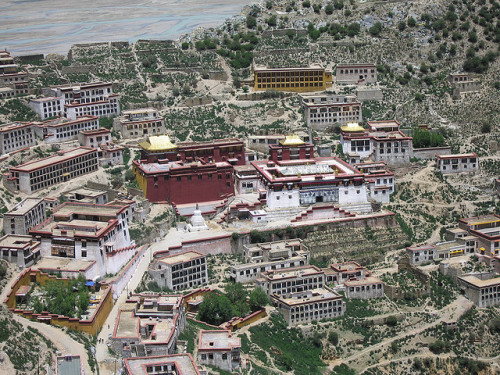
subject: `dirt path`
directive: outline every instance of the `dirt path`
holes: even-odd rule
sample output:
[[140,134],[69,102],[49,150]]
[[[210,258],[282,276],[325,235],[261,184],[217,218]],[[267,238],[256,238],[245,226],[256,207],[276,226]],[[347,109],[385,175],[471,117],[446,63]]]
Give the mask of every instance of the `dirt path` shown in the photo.
[[[98,342],[96,350],[96,357],[99,368],[100,375],[110,375],[114,374],[115,364],[115,357],[112,356],[108,349],[109,338],[113,333],[114,328],[119,309],[119,308],[125,301],[127,297],[127,291],[132,292],[140,282],[149,265],[151,257],[151,246],[145,252],[142,258],[126,288],[115,302],[112,310],[108,316],[98,336],[98,341],[103,341],[100,343]],[[122,363],[118,360],[116,363],[116,370],[120,369]]]
[[472,303],[462,296],[459,296],[456,300],[439,311],[440,318],[433,322],[428,323],[420,327],[408,330],[374,345],[353,354],[329,365],[331,371],[335,365],[343,363],[347,364],[360,359],[364,357],[368,359],[370,352],[390,344],[394,341],[401,339],[408,336],[414,336],[419,334],[430,328],[431,328],[440,324],[444,321],[451,319],[456,320],[466,311],[467,311]]

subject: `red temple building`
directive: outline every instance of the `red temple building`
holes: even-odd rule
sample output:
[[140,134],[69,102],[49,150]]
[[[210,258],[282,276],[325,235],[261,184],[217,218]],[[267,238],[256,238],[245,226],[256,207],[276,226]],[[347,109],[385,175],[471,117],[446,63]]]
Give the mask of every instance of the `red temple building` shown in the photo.
[[200,142],[181,142],[177,144],[172,143],[167,135],[151,136],[145,141],[140,143],[141,151],[141,159],[151,162],[157,162],[162,159],[167,159],[170,161],[195,161],[202,158],[208,162],[227,162],[233,165],[245,165],[245,151],[243,141],[236,138],[218,139],[212,141]]
[[152,202],[167,201],[176,205],[221,200],[234,195],[233,170],[233,165],[241,165],[245,163],[245,154],[243,142],[237,139],[225,139],[199,143],[191,142],[174,145],[166,135],[156,137],[149,137],[148,141],[141,143],[141,159],[133,162],[133,169],[135,177],[146,198]]

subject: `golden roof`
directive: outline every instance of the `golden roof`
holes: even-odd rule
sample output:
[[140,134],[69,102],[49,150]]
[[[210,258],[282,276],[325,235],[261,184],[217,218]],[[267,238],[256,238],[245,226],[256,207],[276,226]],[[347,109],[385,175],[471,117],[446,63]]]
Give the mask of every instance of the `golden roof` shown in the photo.
[[280,141],[281,145],[286,146],[296,146],[305,144],[306,143],[302,140],[300,138],[298,135],[292,135],[290,136],[286,136],[286,138],[284,140]]
[[156,151],[175,150],[178,146],[172,143],[168,135],[161,135],[159,136],[150,136],[147,141],[139,143],[140,147],[147,151]]
[[347,132],[364,132],[365,130],[364,128],[357,123],[347,123],[347,125],[342,126],[341,129],[342,131]]

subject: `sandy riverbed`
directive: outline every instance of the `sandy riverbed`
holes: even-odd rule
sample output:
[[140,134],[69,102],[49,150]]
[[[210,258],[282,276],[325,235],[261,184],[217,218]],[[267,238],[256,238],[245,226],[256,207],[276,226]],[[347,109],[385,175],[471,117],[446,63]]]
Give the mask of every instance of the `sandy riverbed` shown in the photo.
[[252,3],[251,0],[97,0],[90,1],[60,0],[2,0],[0,4],[0,49],[6,48],[15,54],[48,53],[66,53],[72,44],[108,41],[135,41],[139,39],[174,39],[183,34],[188,33],[200,26],[219,25],[228,17],[238,15],[245,5]]

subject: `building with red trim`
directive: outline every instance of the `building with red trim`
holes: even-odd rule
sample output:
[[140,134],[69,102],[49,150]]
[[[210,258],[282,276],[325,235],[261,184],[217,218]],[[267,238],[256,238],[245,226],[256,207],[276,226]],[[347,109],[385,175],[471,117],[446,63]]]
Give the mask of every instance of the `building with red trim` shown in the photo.
[[178,336],[184,328],[186,319],[182,295],[151,295],[133,294],[125,303],[120,306],[111,341],[115,352],[121,354],[123,358],[162,356],[175,353]]
[[239,337],[232,336],[231,332],[227,330],[200,330],[198,341],[198,353],[197,358],[199,364],[214,366],[226,371],[231,372],[241,367],[241,341]]
[[19,122],[5,125],[0,127],[0,155],[6,154],[18,150],[36,145],[36,127],[34,123],[30,122]]
[[473,173],[479,171],[479,161],[477,153],[469,153],[467,154],[438,155],[436,155],[436,169],[440,172],[444,174],[459,173],[464,172]]
[[458,223],[460,229],[465,230],[471,235],[477,238],[476,247],[476,254],[491,258],[500,255],[500,215],[494,214],[476,217],[460,219]]
[[387,163],[383,161],[378,162],[371,162],[355,163],[354,166],[361,172],[365,174],[365,177],[369,187],[369,194],[370,198],[377,202],[385,204],[390,202],[390,195],[394,192],[395,180],[394,173],[387,168]]
[[179,375],[201,375],[196,364],[190,353],[184,353],[182,354],[175,354],[159,356],[146,357],[126,358],[124,359],[126,375],[154,375],[158,374]]
[[44,158],[28,162],[18,166],[10,168],[8,174],[4,176],[4,185],[8,188],[14,191],[19,190],[28,194],[71,179],[97,170],[97,154],[96,149],[83,147],[79,147],[68,151],[59,151],[54,155]]
[[31,230],[30,234],[40,242],[41,253],[43,257],[67,258],[78,260],[96,262],[98,276],[102,277],[107,273],[115,273],[128,261],[131,256],[130,252],[121,251],[134,243],[130,238],[127,220],[125,214],[128,206],[117,206],[111,205],[69,202],[65,202],[54,209],[50,218],[41,223]]
[[148,272],[159,287],[166,287],[174,291],[206,285],[208,281],[207,265],[206,260],[206,255],[193,250],[182,252],[170,255],[155,260],[150,264]]
[[98,116],[83,116],[73,120],[65,118],[59,118],[47,121],[41,124],[37,124],[35,131],[38,137],[44,140],[44,142],[49,144],[54,143],[58,143],[78,139],[80,131],[94,130],[99,128]]
[[370,64],[356,63],[354,64],[337,64],[336,69],[335,67],[336,81],[337,83],[346,84],[354,84],[358,85],[377,82],[377,70],[375,64]]
[[40,244],[38,241],[34,241],[32,237],[27,235],[22,235],[8,234],[0,238],[0,259],[3,259],[9,262],[15,263],[20,268],[29,267],[39,259],[40,259]]
[[156,202],[167,201],[171,203],[180,204],[222,200],[230,196],[234,195],[233,170],[233,166],[227,162],[218,162],[208,163],[204,161],[182,162],[184,161],[169,162],[165,159],[155,163],[149,163],[144,160],[137,160],[133,162],[133,172],[138,183],[146,198],[152,202]]
[[304,118],[307,125],[316,130],[325,130],[335,125],[344,125],[350,122],[362,122],[362,104],[357,100],[355,96],[347,95],[300,95],[301,105],[304,111]]
[[279,145],[270,145],[270,161],[256,161],[252,163],[260,177],[265,192],[261,193],[261,202],[265,202],[270,209],[295,208],[322,202],[330,202],[342,205],[358,205],[360,209],[366,209],[371,212],[371,207],[367,209],[367,192],[364,175],[356,169],[336,157],[314,158],[312,144],[307,144],[295,137],[288,137]]
[[98,167],[97,152],[96,148],[80,147],[66,151],[58,151],[57,154],[44,158],[28,162],[18,166],[9,168],[9,173],[4,174],[4,186],[13,191],[21,191],[28,194],[69,180],[76,177],[96,171]]
[[82,83],[77,85],[59,86],[51,87],[47,98],[30,100],[30,107],[39,115],[41,119],[46,119],[50,114],[59,116],[62,109],[62,115],[75,121],[78,117],[87,116],[108,117],[120,114],[119,95],[114,93],[110,82],[94,82],[92,83]]
[[245,165],[245,150],[243,141],[237,138],[217,139],[212,141],[196,142],[182,142],[174,144],[166,134],[159,136],[149,136],[146,141],[140,143],[141,151],[141,160],[146,160],[150,163],[156,162],[167,159],[170,161],[190,161],[203,160],[206,162],[227,162],[233,165]]
[[19,95],[29,94],[28,72],[23,71],[19,71],[19,66],[15,63],[14,59],[8,51],[0,51],[0,99],[12,97]]
[[126,139],[162,135],[160,134],[165,134],[166,129],[164,120],[156,109],[152,108],[144,108],[142,109],[138,109],[123,111],[122,116],[114,121],[113,126],[114,130],[121,132],[122,138]]
[[341,127],[340,143],[341,143],[343,152],[351,163],[361,162],[367,159],[374,161],[384,161],[390,164],[402,164],[409,163],[410,159],[413,155],[413,148],[412,137],[407,136],[399,130],[399,122],[395,120],[387,121],[368,121],[368,130],[356,123],[350,123]]

